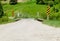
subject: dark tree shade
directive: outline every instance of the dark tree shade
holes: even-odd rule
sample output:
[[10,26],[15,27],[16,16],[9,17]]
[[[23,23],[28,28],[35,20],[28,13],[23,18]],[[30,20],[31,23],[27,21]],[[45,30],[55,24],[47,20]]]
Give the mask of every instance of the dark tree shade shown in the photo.
[[54,1],[56,0],[51,0]]
[[13,5],[17,4],[17,0],[10,0],[10,4]]
[[0,3],[0,19],[4,14],[1,2]]
[[36,4],[39,4],[40,0],[36,0]]
[[45,4],[44,0],[36,0],[36,4]]

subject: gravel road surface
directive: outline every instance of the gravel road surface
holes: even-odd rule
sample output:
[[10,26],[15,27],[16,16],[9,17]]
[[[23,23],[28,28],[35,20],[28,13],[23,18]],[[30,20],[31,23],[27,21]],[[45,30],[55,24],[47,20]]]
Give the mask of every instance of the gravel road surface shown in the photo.
[[20,20],[16,22],[2,25],[0,25],[0,41],[60,41],[60,28],[56,28],[43,24],[40,22],[36,20],[32,19],[23,19],[21,20]]

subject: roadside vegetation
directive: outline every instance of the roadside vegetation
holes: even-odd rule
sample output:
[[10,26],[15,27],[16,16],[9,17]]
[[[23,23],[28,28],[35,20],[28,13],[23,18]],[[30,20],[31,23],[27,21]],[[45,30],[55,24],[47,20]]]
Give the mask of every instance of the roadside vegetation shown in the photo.
[[44,20],[43,24],[44,24],[55,27],[60,27],[60,20]]
[[[0,24],[3,23],[2,21],[1,23],[2,19],[4,22],[5,23],[16,21],[14,19],[17,17],[16,14],[19,13],[20,15],[19,19],[20,18],[33,18],[37,19],[35,18],[44,19],[44,22],[42,23],[47,24],[54,26],[58,26],[57,27],[59,26],[60,28],[60,1],[59,0],[55,0],[54,2],[54,0],[50,1],[46,0],[29,0],[31,1],[23,2],[24,3],[20,2],[13,5],[7,3],[3,4],[2,5],[4,13],[4,15],[1,19],[0,17]],[[47,8],[48,4],[49,4],[51,8],[50,9],[50,13],[49,20],[47,20]],[[15,14],[14,18],[15,17],[12,21],[12,19],[9,19],[9,17],[12,17],[12,13],[14,10],[14,16]]]

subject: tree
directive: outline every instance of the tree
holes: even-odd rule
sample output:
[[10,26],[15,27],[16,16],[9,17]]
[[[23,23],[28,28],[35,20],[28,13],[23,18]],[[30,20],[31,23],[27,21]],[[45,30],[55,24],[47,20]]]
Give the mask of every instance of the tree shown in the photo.
[[39,4],[40,0],[36,0],[36,4]]
[[[36,0],[36,4],[50,4],[52,6],[57,4],[60,3],[60,0]],[[53,3],[53,4],[52,5],[52,3]]]
[[1,2],[0,0],[0,17],[1,19],[4,14],[3,9]]
[[36,4],[45,4],[44,0],[36,0]]
[[54,1],[56,0],[51,0]]
[[17,4],[17,0],[10,0],[10,4],[13,5]]

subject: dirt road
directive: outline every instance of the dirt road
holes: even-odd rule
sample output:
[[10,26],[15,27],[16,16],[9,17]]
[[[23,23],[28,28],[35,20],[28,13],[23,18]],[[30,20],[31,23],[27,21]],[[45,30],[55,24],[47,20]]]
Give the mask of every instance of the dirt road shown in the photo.
[[42,23],[37,21],[33,19],[23,19],[14,23],[4,24],[6,25],[0,25],[0,41],[60,41],[60,28],[56,28],[42,24]]

